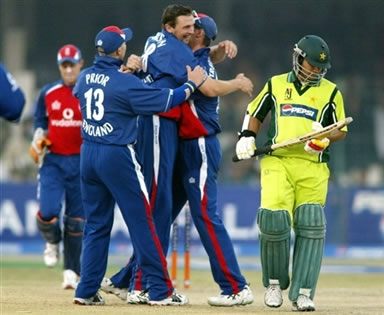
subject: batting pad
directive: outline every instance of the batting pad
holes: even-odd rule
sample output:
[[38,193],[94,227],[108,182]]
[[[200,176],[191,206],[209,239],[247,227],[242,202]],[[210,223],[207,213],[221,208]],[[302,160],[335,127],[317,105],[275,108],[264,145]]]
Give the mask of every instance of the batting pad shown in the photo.
[[49,221],[44,221],[38,214],[36,217],[37,226],[41,234],[45,241],[52,244],[56,244],[60,242],[61,240],[61,230],[59,222],[57,218],[56,217],[52,219]]
[[69,269],[74,271],[79,274],[80,272],[80,258],[82,247],[82,239],[85,221],[80,218],[73,218],[65,215],[63,219],[64,227],[64,269]]
[[289,293],[289,300],[296,301],[300,293],[306,295],[313,299],[320,270],[323,254],[326,226],[326,221],[323,207],[318,204],[305,204],[298,207],[295,212],[294,217],[295,243],[294,248],[292,274],[292,284]]
[[272,210],[260,208],[257,216],[257,220],[260,232],[259,236],[261,261],[263,277],[263,283],[264,287],[268,287],[270,279],[279,280],[281,290],[287,289],[289,285],[289,265],[290,243],[290,235],[291,221],[288,211],[284,210]]

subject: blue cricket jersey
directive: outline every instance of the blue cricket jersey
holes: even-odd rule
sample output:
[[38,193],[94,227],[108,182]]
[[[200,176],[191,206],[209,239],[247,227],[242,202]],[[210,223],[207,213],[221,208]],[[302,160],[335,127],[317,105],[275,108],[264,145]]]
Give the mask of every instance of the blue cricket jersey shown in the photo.
[[[212,135],[221,132],[221,127],[219,123],[219,97],[210,97],[206,96],[197,89],[190,99],[194,101],[194,105],[196,109],[196,113],[199,119],[207,131],[208,135]],[[203,48],[194,52],[194,56],[198,59],[199,65],[204,68],[208,75],[213,79],[217,80],[217,74],[214,66],[211,61],[210,56],[210,48]]]
[[140,78],[142,78],[143,82],[158,87],[163,87],[174,88],[182,84],[187,81],[187,76],[186,65],[190,65],[193,70],[198,63],[191,50],[185,43],[178,39],[172,34],[164,30],[163,30],[147,39],[142,57],[142,69],[139,73]]
[[0,116],[10,121],[18,121],[22,113],[25,103],[25,99],[24,95],[22,91],[11,74],[10,74],[2,63],[0,63]]
[[173,106],[173,90],[150,87],[142,82],[136,76],[120,72],[119,69],[123,61],[107,56],[97,56],[92,67],[85,69],[80,75],[73,91],[74,95],[79,98],[83,118],[82,131],[82,136],[84,140],[105,144],[124,145],[135,143],[137,138],[137,125],[138,115],[151,115],[162,111],[166,111]]

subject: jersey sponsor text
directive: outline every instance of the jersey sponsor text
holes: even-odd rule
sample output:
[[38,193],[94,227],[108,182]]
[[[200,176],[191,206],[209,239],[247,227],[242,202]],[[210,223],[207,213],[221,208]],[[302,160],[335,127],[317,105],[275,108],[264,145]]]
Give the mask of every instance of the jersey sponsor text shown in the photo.
[[281,108],[280,113],[281,116],[287,116],[304,117],[314,121],[316,120],[318,109],[312,108],[304,105],[294,104],[281,104],[280,107]]
[[51,124],[52,126],[61,127],[79,127],[82,125],[82,121],[80,120],[72,120],[63,119],[59,120],[51,120]]

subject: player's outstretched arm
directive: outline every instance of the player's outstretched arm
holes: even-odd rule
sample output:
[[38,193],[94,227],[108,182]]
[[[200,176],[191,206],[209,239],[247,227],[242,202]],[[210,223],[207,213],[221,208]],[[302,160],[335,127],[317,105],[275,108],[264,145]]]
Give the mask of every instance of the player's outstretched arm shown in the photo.
[[204,95],[210,97],[223,96],[232,93],[236,91],[241,91],[245,93],[250,96],[252,96],[253,84],[251,80],[242,73],[237,75],[234,79],[230,80],[215,80],[209,77],[204,84],[201,85],[199,89]]
[[197,66],[192,70],[188,64],[186,67],[188,81],[181,86],[173,90],[173,96],[171,104],[171,107],[178,105],[189,98],[197,88],[201,85],[207,80],[208,76],[205,70],[201,66]]

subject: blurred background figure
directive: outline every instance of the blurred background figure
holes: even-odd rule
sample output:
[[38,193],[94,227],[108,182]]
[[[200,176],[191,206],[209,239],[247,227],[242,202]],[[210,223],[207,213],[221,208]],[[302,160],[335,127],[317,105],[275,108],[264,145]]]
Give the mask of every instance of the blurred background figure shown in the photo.
[[16,81],[0,61],[0,116],[12,122],[16,122],[20,119],[25,103],[25,99],[23,91],[21,90]]
[[[84,62],[80,50],[71,43],[60,48],[57,54],[57,63],[61,79],[44,86],[36,103],[33,140],[30,146],[30,154],[34,163],[39,165],[37,196],[40,204],[40,209],[36,216],[38,229],[46,243],[44,254],[44,262],[47,267],[53,267],[59,262],[59,244],[63,239],[64,251],[64,279],[62,285],[64,289],[75,289],[79,280],[80,272],[80,260],[84,222],[84,215],[80,185],[80,147],[82,142],[81,133],[82,117],[79,104],[79,100],[72,95],[72,91]],[[61,226],[61,212],[64,203],[64,213]]]

